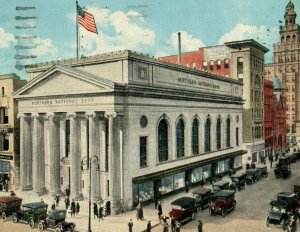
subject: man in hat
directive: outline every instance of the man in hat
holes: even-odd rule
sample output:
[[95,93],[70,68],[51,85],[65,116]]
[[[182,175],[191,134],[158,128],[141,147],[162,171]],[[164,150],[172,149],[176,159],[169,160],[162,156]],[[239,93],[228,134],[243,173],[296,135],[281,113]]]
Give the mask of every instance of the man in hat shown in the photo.
[[198,220],[198,232],[202,232],[203,230],[202,231],[203,224],[201,220]]
[[133,224],[132,220],[131,218],[128,224],[129,232],[132,232]]

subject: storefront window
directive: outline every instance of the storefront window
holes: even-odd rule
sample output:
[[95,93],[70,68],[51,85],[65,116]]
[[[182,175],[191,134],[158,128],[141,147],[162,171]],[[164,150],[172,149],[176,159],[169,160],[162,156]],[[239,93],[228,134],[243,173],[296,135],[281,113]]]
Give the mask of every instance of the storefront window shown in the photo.
[[167,176],[169,177],[162,178],[161,181],[161,185],[160,190],[161,194],[163,194],[173,191],[173,176]]
[[203,173],[205,177],[206,178],[211,177],[211,166],[213,165],[210,164],[202,167]]
[[191,182],[194,183],[198,182],[202,180],[202,172],[203,174],[202,169],[202,167],[198,167],[200,168],[193,169],[191,175]]
[[242,166],[242,156],[236,156],[234,159],[234,168],[238,168]]
[[134,184],[133,187],[133,193],[134,203],[143,202],[148,200],[153,199],[154,193],[153,182],[151,181],[152,182],[147,182],[140,184]]
[[176,189],[183,188],[185,185],[185,173],[183,172],[179,173],[174,175],[174,190]]
[[230,159],[226,159],[225,161],[224,159],[224,172],[231,170],[230,169]]
[[10,172],[10,166],[9,162],[1,161],[0,162],[0,172]]
[[220,161],[218,162],[217,173],[223,173],[224,171],[224,165],[225,163],[223,159],[222,161]]

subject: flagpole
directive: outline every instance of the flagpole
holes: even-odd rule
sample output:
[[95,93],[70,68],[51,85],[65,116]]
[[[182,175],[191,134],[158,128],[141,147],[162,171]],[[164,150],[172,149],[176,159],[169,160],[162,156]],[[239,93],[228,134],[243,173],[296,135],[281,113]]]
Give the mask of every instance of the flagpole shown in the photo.
[[79,35],[78,20],[78,8],[77,10],[78,1],[76,1],[76,33],[77,43],[76,56],[78,61],[79,59],[79,45],[80,47],[79,42]]

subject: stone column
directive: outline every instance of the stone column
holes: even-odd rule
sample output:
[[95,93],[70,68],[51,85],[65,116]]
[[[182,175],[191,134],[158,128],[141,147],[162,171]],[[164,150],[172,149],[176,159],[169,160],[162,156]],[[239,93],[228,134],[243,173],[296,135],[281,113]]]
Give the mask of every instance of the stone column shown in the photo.
[[83,199],[81,182],[82,182],[81,171],[81,157],[79,151],[79,145],[80,141],[77,140],[81,137],[79,137],[78,121],[76,118],[76,113],[74,113],[68,115],[70,120],[70,167],[70,178],[71,178],[70,182],[71,198],[73,198],[76,200],[81,200]]
[[50,148],[49,152],[50,160],[50,193],[53,197],[57,194],[61,194],[60,183],[60,161],[59,134],[59,126],[58,128],[59,117],[53,114],[49,114],[48,116],[49,120],[49,138]]
[[32,159],[31,148],[32,144],[31,137],[31,124],[30,117],[24,114],[20,114],[19,113],[18,118],[20,118],[20,186],[22,191],[27,191],[32,190]]
[[60,157],[61,159],[65,157],[66,157],[66,122],[65,115],[62,115],[60,118],[60,123],[59,128],[60,126],[59,130],[60,128],[59,132],[60,136]]
[[110,182],[109,185],[109,192],[111,204],[112,212],[114,212],[116,207],[116,188],[117,186],[116,175],[118,167],[115,162],[114,145],[114,132],[113,134],[114,122],[113,124],[114,118],[118,115],[114,112],[112,113],[108,113],[104,115],[108,118],[108,149],[109,177]]
[[101,171],[97,168],[100,167],[99,151],[98,146],[99,148],[99,135],[98,131],[99,123],[98,125],[99,120],[95,112],[87,112],[86,115],[89,125],[89,149],[88,154],[89,152],[89,157],[91,160],[91,166],[88,168],[91,168],[91,198],[92,202],[96,202],[100,201],[100,184],[98,172],[100,172]]
[[107,186],[107,180],[106,164],[106,120],[102,118],[99,122],[99,136],[100,148],[99,152],[100,162],[100,169],[101,171],[99,172],[100,182],[102,183],[100,186],[101,189],[100,192],[102,196],[102,199],[105,199],[107,196],[107,191],[108,193]]
[[44,164],[45,166],[44,147],[44,127],[43,118],[38,113],[34,113],[33,115],[32,113],[32,130],[33,134],[32,139],[32,171],[33,185],[33,189],[38,195],[42,195],[46,192],[45,185],[45,171]]

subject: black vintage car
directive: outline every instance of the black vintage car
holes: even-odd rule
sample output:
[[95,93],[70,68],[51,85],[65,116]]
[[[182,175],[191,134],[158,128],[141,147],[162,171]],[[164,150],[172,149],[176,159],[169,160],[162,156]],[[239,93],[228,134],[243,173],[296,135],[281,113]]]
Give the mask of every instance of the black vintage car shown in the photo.
[[213,193],[212,195],[212,190],[207,188],[202,187],[194,191],[193,192],[193,196],[196,200],[196,206],[198,211],[202,211],[204,208],[208,207],[209,203],[212,199]]
[[231,211],[235,209],[236,205],[235,195],[235,191],[227,190],[222,190],[215,194],[214,199],[214,200],[209,206],[209,213],[210,215],[221,214],[223,218],[224,217]]
[[246,173],[242,172],[238,172],[240,173],[237,173],[233,175],[231,175],[231,178],[232,182],[229,187],[230,187],[230,189],[236,190],[240,190],[241,188],[245,188],[246,175],[247,177]]
[[228,190],[229,188],[229,182],[227,181],[219,181],[217,182],[216,182],[212,184],[212,188],[214,193],[218,192],[222,190]]
[[39,222],[38,227],[39,231],[43,231],[46,229],[54,230],[56,232],[62,232],[66,231],[73,232],[76,224],[71,222],[69,223],[65,221],[66,215],[66,210],[56,209],[48,212],[48,215],[46,219]]
[[250,169],[246,170],[246,178],[245,180],[246,184],[253,184],[255,182],[259,181],[261,178],[260,172],[259,170],[255,168],[256,169]]
[[263,177],[267,177],[268,176],[267,165],[259,164],[257,164],[256,167],[256,169],[258,169],[260,173],[260,176]]
[[283,201],[287,203],[286,209],[289,214],[289,212],[294,213],[298,213],[299,207],[299,203],[296,194],[291,192],[281,192],[277,194],[277,200],[279,201]]
[[22,199],[14,196],[1,196],[0,199],[0,212],[3,220],[5,221],[7,217],[19,210],[22,202]]
[[25,223],[30,225],[31,228],[34,228],[36,224],[47,217],[47,209],[48,205],[46,203],[42,202],[33,202],[35,203],[31,203],[23,204],[20,209],[15,213],[13,213],[13,217],[12,219],[14,223],[19,222]]
[[266,224],[268,228],[271,225],[269,224],[277,225],[281,225],[284,231],[286,229],[288,220],[288,215],[286,209],[286,208],[288,204],[284,201],[271,201],[270,204],[270,209],[269,214],[266,220]]
[[279,164],[279,162],[276,166],[276,169],[275,167],[274,171],[276,178],[278,178],[282,177],[284,179],[288,178],[291,174],[291,170],[289,166],[290,165],[284,164]]

